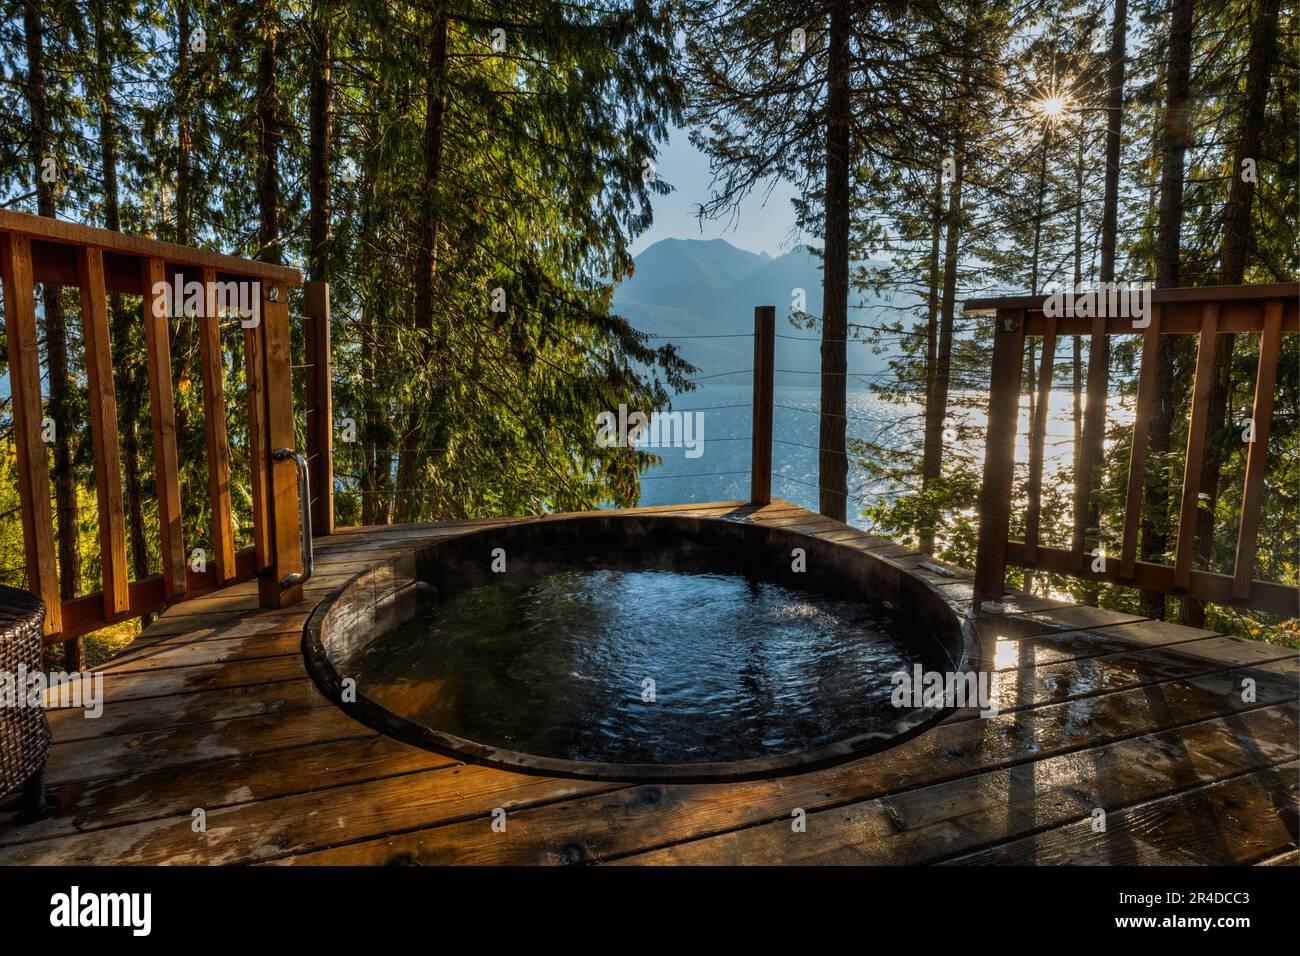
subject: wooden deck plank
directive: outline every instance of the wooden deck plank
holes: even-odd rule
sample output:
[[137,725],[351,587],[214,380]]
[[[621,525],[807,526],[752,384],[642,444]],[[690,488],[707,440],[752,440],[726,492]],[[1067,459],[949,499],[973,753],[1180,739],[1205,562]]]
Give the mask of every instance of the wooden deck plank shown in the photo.
[[[292,858],[292,864],[388,864],[400,861],[428,865],[457,864],[546,864],[617,860],[644,862],[719,862],[723,864],[811,861],[808,855],[840,851],[839,862],[912,862],[915,856],[888,842],[901,825],[913,830],[913,820],[896,816],[896,805],[921,822],[925,813],[940,818],[957,803],[973,818],[987,821],[986,834],[1014,829],[1014,817],[996,810],[1008,800],[1010,779],[1035,779],[1036,762],[1017,766],[846,805],[859,783],[843,769],[751,784],[640,787],[516,814],[506,834],[487,834],[474,822],[394,836]],[[1123,771],[1137,753],[1153,758],[1141,766],[1154,791],[1160,791],[1170,775],[1180,773],[1170,743],[1177,740],[1182,748],[1213,748],[1212,767],[1239,767],[1225,718],[1215,718],[1192,726],[1047,760],[1056,762],[1053,787],[1076,818],[1075,788],[1099,763]],[[791,815],[797,808],[806,813],[807,832],[793,832]],[[1128,775],[1121,786],[1135,793],[1135,775]],[[1272,723],[1284,719],[1281,708],[1263,718]],[[643,849],[666,844],[667,848],[635,857]],[[870,774],[871,760],[854,764]],[[871,831],[845,829],[845,820]],[[1146,774],[1154,765],[1166,771],[1165,775]],[[866,861],[856,855],[874,851],[877,856]]]
[[[492,809],[514,810],[617,787],[611,784],[520,775],[481,767],[461,765],[411,775],[375,780],[353,786],[237,805],[208,813],[206,832],[194,833],[190,814],[0,848],[0,866],[17,863],[47,865],[89,864],[110,860],[125,864],[195,864],[216,865],[264,860],[307,849],[420,825],[431,819],[478,817],[484,830],[492,834]],[[421,785],[434,775],[449,785],[435,788]]]
[[950,861],[962,865],[1157,865],[1168,866],[1246,864],[1267,862],[1295,852],[1298,787],[1300,763],[1291,761],[1107,813],[1105,832],[1097,832],[1091,817]]
[[304,669],[300,653],[249,661],[237,661],[221,664],[174,668],[109,676],[104,683],[104,701],[106,709],[119,701],[168,696],[216,688],[234,688],[294,678],[304,679]]
[[[339,787],[365,780],[399,776],[453,766],[459,762],[431,752],[402,744],[381,735],[374,734],[261,753],[248,753],[209,764],[200,775],[189,765],[153,769],[123,777],[103,778],[50,787],[47,795],[52,807],[50,815],[24,828],[20,843],[191,813],[196,806],[208,811],[275,798]],[[16,841],[0,832],[0,844]]]
[[1289,704],[1130,739],[1084,752],[1052,757],[1033,763],[807,815],[807,832],[796,833],[785,819],[618,860],[642,864],[685,863],[876,864],[936,862],[1006,841],[1030,831],[1091,816],[1095,807],[1117,809],[1258,767],[1260,759],[1275,765],[1294,758],[1281,744],[1259,742],[1260,735],[1279,740],[1297,731],[1297,707]]
[[377,733],[334,707],[247,717],[175,727],[158,727],[149,731],[65,742],[54,748],[45,773],[48,785],[128,775],[151,769],[200,764],[215,760],[321,742],[373,735]]
[[[451,862],[540,863],[596,861],[700,836],[775,821],[787,824],[793,807],[808,811],[962,778],[992,768],[1012,766],[1146,733],[1168,720],[1170,710],[1193,722],[1251,707],[1215,685],[1205,688],[1177,681],[1164,700],[1155,702],[1143,691],[1130,691],[1069,705],[1059,705],[989,719],[941,725],[878,756],[812,773],[746,783],[719,785],[646,785],[527,813],[509,841],[487,841],[473,824],[381,837],[364,843],[303,856],[287,862],[311,864],[383,864],[398,859],[432,865]],[[1282,677],[1264,688],[1262,702],[1295,700],[1294,682]]]
[[188,667],[206,664],[218,664],[230,661],[242,661],[295,654],[301,649],[302,635],[301,628],[284,633],[231,638],[211,638],[198,642],[161,645],[140,649],[107,663],[102,669],[106,676],[176,667]]
[[71,741],[97,737],[146,733],[164,725],[181,726],[198,723],[207,723],[234,718],[278,714],[324,706],[335,706],[316,690],[314,684],[298,675],[287,679],[232,688],[219,688],[168,696],[117,700],[106,706],[100,718],[87,719],[82,711],[74,709],[50,710],[48,714],[57,748]]
[[[999,712],[1006,713],[1046,704],[1080,699],[1128,688],[1160,685],[1174,679],[1185,679],[1227,670],[1232,667],[1215,656],[1207,659],[1154,649],[1148,649],[1112,656],[1063,661],[1038,667],[1024,667],[999,671],[993,683],[992,700]],[[1284,649],[1277,649],[1273,661],[1280,665],[1295,665],[1295,654]],[[978,719],[977,711],[971,710],[958,715],[970,719]],[[1250,661],[1251,666],[1261,666],[1261,662]]]
[[1041,610],[1028,611],[1023,615],[1032,621],[1073,628],[1089,628],[1138,622],[1146,620],[1142,615],[1083,605],[1068,607],[1053,605]]
[[[1294,760],[1299,660],[1292,650],[1019,594],[1001,596],[1005,614],[981,616],[980,631],[992,641],[1002,714],[981,720],[966,712],[880,755],[817,772],[743,784],[636,786],[559,780],[459,764],[455,760],[392,741],[336,711],[313,687],[300,658],[301,629],[315,601],[378,560],[450,535],[526,518],[400,528],[340,529],[317,550],[318,574],[308,602],[276,612],[257,608],[251,583],[178,603],[106,668],[104,716],[86,721],[76,709],[50,713],[57,740],[50,765],[54,810],[46,819],[17,827],[12,812],[0,811],[0,862],[571,862],[754,859],[747,834],[787,831],[793,805],[808,810],[811,842],[781,858],[799,860],[816,843],[813,824],[830,825],[822,852],[809,858],[854,861],[876,853],[890,862],[938,861],[1065,831],[1082,819],[1076,804],[1089,785],[1109,787],[1122,797],[1117,807],[1165,806],[1204,843],[1217,828],[1239,843],[1253,838],[1268,820],[1252,813],[1253,829],[1234,829],[1216,815],[1189,816],[1192,793],[1209,799],[1242,791],[1243,806],[1263,808],[1270,790],[1261,766]],[[647,511],[752,520],[861,548],[898,566],[915,570],[924,555],[779,501],[757,511],[741,502],[659,507]],[[947,601],[969,600],[970,579],[919,572]],[[903,807],[912,835],[892,835],[878,848],[859,846]],[[1230,847],[1229,855],[1264,863],[1289,851],[1275,840],[1258,855]],[[497,807],[508,809],[507,833],[493,833],[490,813]],[[191,809],[208,810],[208,832],[193,833]],[[1243,700],[1242,679],[1256,680],[1256,698]]]

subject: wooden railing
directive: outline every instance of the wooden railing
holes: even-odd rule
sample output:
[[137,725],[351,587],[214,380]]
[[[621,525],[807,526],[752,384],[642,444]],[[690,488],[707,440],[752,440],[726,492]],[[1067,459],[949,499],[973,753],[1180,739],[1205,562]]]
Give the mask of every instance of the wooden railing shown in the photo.
[[[996,312],[975,582],[976,607],[1004,594],[1007,565],[1122,585],[1219,604],[1247,607],[1295,616],[1300,610],[1300,592],[1294,583],[1254,579],[1256,549],[1281,335],[1300,331],[1300,283],[1155,290],[1150,296],[1149,324],[1136,323],[1130,314],[1089,317],[1047,314],[1045,296],[967,300],[965,312]],[[1254,435],[1248,451],[1233,574],[1192,568],[1201,477],[1209,425],[1209,397],[1215,369],[1215,336],[1232,333],[1258,333],[1261,339],[1253,412]],[[1198,335],[1192,405],[1173,565],[1137,560],[1141,507],[1146,476],[1149,427],[1155,401],[1157,343],[1160,335]],[[1074,467],[1074,526],[1070,549],[1045,546],[1039,542],[1044,444],[1056,342],[1059,336],[1088,336],[1090,345],[1083,433]],[[1096,561],[1087,547],[1087,534],[1096,517],[1088,508],[1105,432],[1110,336],[1135,333],[1143,338],[1119,560]],[[1028,494],[1024,541],[1009,541],[1025,337],[1043,337],[1033,417],[1028,429]]]
[[[272,459],[276,448],[296,448],[288,288],[304,283],[298,270],[0,209],[0,268],[28,587],[46,601],[46,643],[70,640],[116,620],[148,614],[170,603],[257,577],[261,605],[280,608],[301,600],[302,585],[284,586],[284,577],[302,568],[298,485],[294,461]],[[79,287],[99,526],[102,591],[61,600],[52,511],[48,447],[43,438],[44,407],[35,285]],[[119,426],[107,297],[119,293],[142,296],[162,573],[129,580],[119,446]],[[178,279],[203,283],[198,328],[213,551],[202,572],[190,567],[184,541],[171,352],[171,297],[154,295],[160,283],[170,285]],[[329,357],[329,294],[325,283],[307,282],[304,293],[307,382],[307,456],[311,464],[313,531],[317,536],[332,531],[331,415]],[[255,315],[242,322],[247,395],[248,455],[254,544],[236,551],[232,522],[230,455],[226,427],[226,383],[218,315],[233,289],[243,289]]]

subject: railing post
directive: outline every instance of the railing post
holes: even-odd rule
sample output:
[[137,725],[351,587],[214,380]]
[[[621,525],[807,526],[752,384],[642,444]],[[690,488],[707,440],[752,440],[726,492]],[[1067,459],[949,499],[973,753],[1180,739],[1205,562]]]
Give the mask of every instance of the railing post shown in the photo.
[[170,346],[169,296],[156,290],[168,285],[164,260],[154,257],[141,259],[141,281],[143,297],[150,399],[150,411],[161,549],[162,573],[165,599],[170,602],[184,595],[186,588],[186,567],[183,541],[175,412]]
[[307,375],[306,400],[308,408],[306,427],[307,458],[310,470],[313,499],[311,505],[313,537],[332,534],[334,528],[332,446],[332,392],[330,326],[330,292],[328,283],[316,279],[304,282],[304,314],[307,319],[305,331]]
[[103,613],[106,620],[128,611],[130,603],[128,582],[125,518],[121,479],[122,471],[119,447],[118,417],[102,249],[78,246],[76,256],[87,379],[100,543]]
[[977,610],[986,598],[998,599],[1005,589],[1006,552],[1009,532],[1015,449],[1024,347],[1025,310],[999,310],[996,318],[985,448],[984,475],[979,504],[979,535],[975,571],[974,604]]
[[291,374],[291,350],[286,288],[281,284],[263,281],[261,287],[261,341],[263,345],[266,446],[260,450],[266,461],[269,565],[259,572],[259,601],[262,607],[282,608],[302,600],[302,586],[297,584],[284,585],[284,578],[302,570],[302,544],[300,535],[299,488],[295,462],[289,458],[275,460],[275,449],[295,447],[295,436]]
[[35,315],[34,282],[30,240],[26,236],[0,233],[0,283],[4,295],[5,321],[15,436],[16,459],[28,587],[44,601],[47,609],[43,630],[46,637],[62,631],[61,601],[53,537],[53,521],[46,445],[41,440],[43,409],[40,387],[39,342]]
[[771,501],[774,380],[775,306],[757,306],[754,312],[754,365],[751,482],[751,503],[763,505]]
[[210,513],[212,522],[211,541],[215,573],[214,581],[219,588],[236,578],[236,564],[233,532],[228,438],[226,424],[226,408],[222,351],[217,295],[217,274],[215,269],[205,268],[202,272],[204,295],[203,315],[199,318],[200,356],[206,444],[208,460]]

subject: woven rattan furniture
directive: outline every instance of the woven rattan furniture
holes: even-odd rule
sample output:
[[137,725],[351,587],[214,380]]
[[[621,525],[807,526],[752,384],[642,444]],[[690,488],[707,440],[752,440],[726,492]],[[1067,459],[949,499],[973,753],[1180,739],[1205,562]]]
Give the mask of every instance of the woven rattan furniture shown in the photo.
[[0,680],[11,692],[0,696],[0,794],[6,794],[20,787],[24,788],[26,811],[34,815],[44,809],[44,768],[50,750],[51,734],[43,706],[32,706],[27,698],[31,687],[30,677],[41,674],[42,630],[46,610],[42,601],[30,593],[0,585]]

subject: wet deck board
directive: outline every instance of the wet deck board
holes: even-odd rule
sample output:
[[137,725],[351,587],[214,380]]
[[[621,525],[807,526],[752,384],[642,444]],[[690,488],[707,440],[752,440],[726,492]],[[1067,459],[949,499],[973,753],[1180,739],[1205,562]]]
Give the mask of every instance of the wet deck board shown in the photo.
[[[0,863],[419,863],[1180,862],[1295,863],[1298,664],[1294,651],[1112,612],[1012,594],[985,628],[998,675],[994,718],[966,711],[887,752],[824,770],[748,783],[640,786],[539,777],[465,764],[384,738],[328,705],[306,676],[299,651],[300,629],[313,604],[369,564],[432,539],[516,519],[344,531],[318,544],[317,574],[302,608],[263,612],[248,584],[174,606],[105,671],[105,717],[88,721],[76,710],[50,712],[56,741],[49,768],[52,813],[38,821],[20,822],[11,805],[0,806]],[[952,578],[919,568],[924,556],[779,501],[762,509],[732,502],[637,510],[759,521],[873,551],[935,582],[956,602],[969,596],[969,573],[952,567]],[[492,810],[506,809],[506,833],[493,831]],[[1105,809],[1108,828],[1095,833],[1092,813]],[[791,829],[794,811],[802,811],[806,832]],[[194,827],[196,807],[206,814],[206,829]]]

